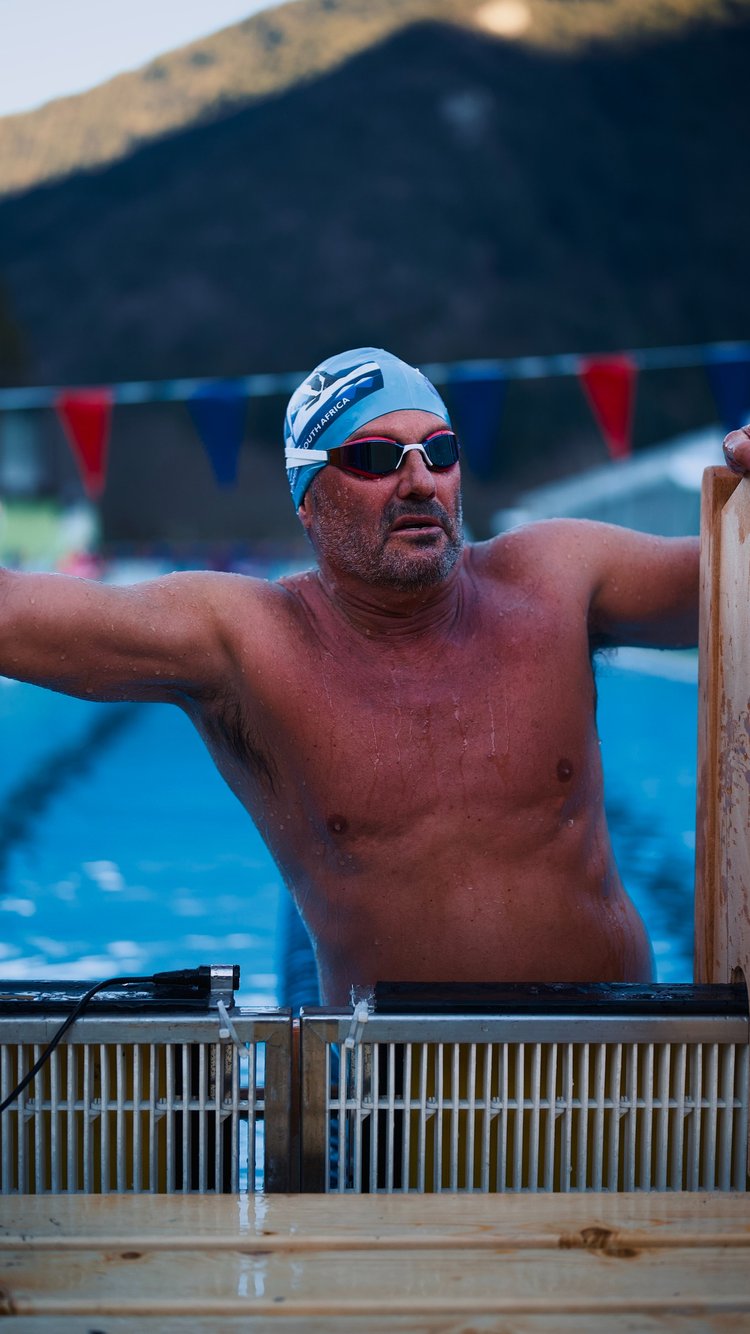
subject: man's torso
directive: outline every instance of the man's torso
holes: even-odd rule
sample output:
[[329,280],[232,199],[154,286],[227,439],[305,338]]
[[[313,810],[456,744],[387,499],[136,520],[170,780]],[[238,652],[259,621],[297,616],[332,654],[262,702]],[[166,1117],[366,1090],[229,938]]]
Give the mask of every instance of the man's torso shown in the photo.
[[414,629],[407,623],[368,633],[337,610],[315,574],[283,580],[269,600],[261,634],[236,626],[237,684],[195,718],[219,766],[267,840],[313,936],[325,999],[344,1003],[351,985],[366,986],[378,980],[605,980],[649,977],[651,964],[644,928],[617,879],[604,818],[585,580],[558,565],[566,558],[551,529],[466,550],[454,597],[434,623]]

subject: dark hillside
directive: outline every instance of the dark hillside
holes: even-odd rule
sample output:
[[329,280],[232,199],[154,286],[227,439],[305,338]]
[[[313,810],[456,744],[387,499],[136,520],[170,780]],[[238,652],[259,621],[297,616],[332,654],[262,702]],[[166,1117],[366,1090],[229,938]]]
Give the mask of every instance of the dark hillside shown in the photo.
[[742,11],[747,0],[287,0],[152,60],[141,68],[125,72],[88,91],[53,101],[31,111],[0,118],[0,194],[21,191],[81,169],[108,164],[163,135],[212,118],[330,72],[356,54],[422,20],[429,19],[456,24],[549,51],[573,53],[596,41],[616,42],[673,35],[695,20],[720,26]]
[[[162,140],[103,171],[82,174],[0,203],[1,270],[37,382],[66,382],[306,368],[322,355],[347,344],[381,343],[416,361],[725,339],[748,336],[750,120],[745,92],[750,51],[750,12],[739,8],[725,25],[691,23],[672,36],[558,52],[500,42],[465,29],[430,23],[413,26],[317,80],[211,123]],[[601,452],[572,386],[561,384],[509,391],[501,489],[486,493],[485,508],[526,472],[525,458],[556,471]],[[637,431],[642,442],[693,424],[711,411],[705,387],[696,375],[651,377],[642,389]],[[272,435],[279,416],[259,413],[256,431]]]

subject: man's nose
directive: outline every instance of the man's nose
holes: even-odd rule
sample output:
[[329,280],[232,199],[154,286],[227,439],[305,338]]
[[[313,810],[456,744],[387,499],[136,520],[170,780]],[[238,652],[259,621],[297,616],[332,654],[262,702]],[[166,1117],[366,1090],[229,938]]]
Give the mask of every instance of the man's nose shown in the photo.
[[405,498],[410,495],[425,498],[435,495],[435,474],[427,465],[424,457],[419,450],[411,450],[405,457],[398,470],[398,483],[397,492],[400,497]]

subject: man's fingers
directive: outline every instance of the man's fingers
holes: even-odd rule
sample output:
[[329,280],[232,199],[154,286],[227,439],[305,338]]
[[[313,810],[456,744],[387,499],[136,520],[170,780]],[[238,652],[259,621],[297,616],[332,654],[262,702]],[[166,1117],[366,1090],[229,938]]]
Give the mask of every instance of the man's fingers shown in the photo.
[[723,447],[727,465],[734,472],[741,475],[750,472],[750,424],[731,432],[723,440]]

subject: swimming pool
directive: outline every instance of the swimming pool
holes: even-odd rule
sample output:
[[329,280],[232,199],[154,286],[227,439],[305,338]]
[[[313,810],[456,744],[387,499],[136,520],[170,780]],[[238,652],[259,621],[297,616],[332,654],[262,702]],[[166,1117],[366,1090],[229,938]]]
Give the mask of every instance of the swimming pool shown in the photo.
[[[216,962],[240,962],[243,1002],[256,1006],[278,1003],[280,931],[286,896],[279,874],[253,825],[214,769],[196,733],[178,709],[157,705],[95,705],[0,679],[0,975],[9,978],[95,978]],[[692,906],[696,770],[695,751],[697,695],[694,657],[631,653],[598,664],[599,712],[611,829],[621,873],[644,918],[653,941],[660,982],[687,981],[692,977]]]

